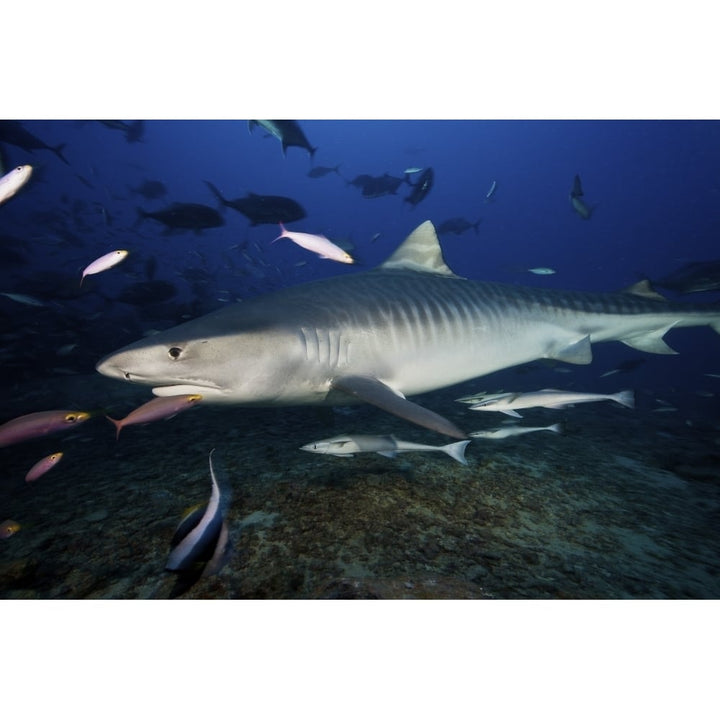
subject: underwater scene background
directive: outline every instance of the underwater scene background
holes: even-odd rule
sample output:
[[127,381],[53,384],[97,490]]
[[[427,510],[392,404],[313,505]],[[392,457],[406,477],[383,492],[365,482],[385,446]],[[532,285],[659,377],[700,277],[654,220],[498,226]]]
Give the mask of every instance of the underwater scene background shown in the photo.
[[[718,394],[720,387],[720,337],[709,327],[672,329],[664,338],[678,355],[649,354],[615,342],[594,345],[591,365],[536,361],[413,398],[468,431],[489,430],[510,419],[504,414],[470,412],[455,399],[479,392],[528,392],[545,388],[607,394],[633,389],[635,408],[604,401],[559,409],[528,408],[519,422],[540,428],[561,422],[562,433],[540,432],[497,440],[474,438],[461,465],[443,452],[407,452],[390,458],[370,452],[345,458],[301,452],[301,446],[342,434],[375,434],[439,446],[449,441],[367,405],[258,408],[202,405],[162,421],[129,425],[118,435],[105,415],[120,419],[153,397],[149,389],[100,376],[95,363],[120,347],[208,312],[299,283],[369,270],[383,262],[420,223],[433,221],[449,268],[467,278],[535,288],[612,292],[647,279],[656,291],[677,302],[715,303],[719,300],[720,124],[714,121],[607,121],[299,120],[303,136],[284,148],[265,120],[98,120],[0,120],[0,152],[4,176],[18,165],[33,165],[30,180],[0,206],[0,321],[3,391],[0,424],[30,413],[60,409],[89,412],[90,418],[72,429],[1,447],[0,521],[9,523],[0,544],[0,597],[16,599],[85,598],[717,598],[720,593]],[[227,551],[217,571],[184,583],[164,569],[178,525],[189,508],[207,506],[211,488],[208,458],[212,448],[223,488]],[[279,236],[279,220],[291,231],[322,234],[355,258],[355,265],[334,262]],[[129,252],[120,265],[82,276],[91,261],[119,248]],[[62,460],[33,481],[24,480],[36,461],[61,451]]]

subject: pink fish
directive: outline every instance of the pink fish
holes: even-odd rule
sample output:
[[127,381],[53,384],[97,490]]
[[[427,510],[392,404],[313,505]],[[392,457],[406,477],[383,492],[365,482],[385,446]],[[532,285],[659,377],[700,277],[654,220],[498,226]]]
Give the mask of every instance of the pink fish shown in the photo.
[[188,409],[198,403],[203,397],[199,394],[179,395],[155,398],[129,413],[125,418],[118,420],[106,416],[116,427],[116,438],[118,438],[122,428],[128,425],[147,423],[162,419],[167,419],[173,417],[181,411]]
[[36,480],[51,469],[63,458],[63,452],[58,452],[50,455],[37,462],[28,472],[25,478],[26,482],[31,482]]
[[86,412],[63,410],[51,410],[24,415],[9,421],[0,426],[0,448],[16,443],[58,431],[70,428],[85,421],[92,416]]
[[287,231],[283,224],[279,223],[282,233],[273,242],[283,238],[288,238],[300,246],[317,254],[324,259],[330,259],[342,263],[351,264],[355,262],[353,258],[345,251],[333,243],[323,235],[316,235],[307,233]]
[[6,539],[10,537],[20,530],[21,528],[20,524],[13,520],[7,520],[0,523],[0,539]]
[[98,258],[87,266],[83,271],[80,283],[81,287],[85,276],[100,273],[120,263],[128,256],[128,250],[115,250]]

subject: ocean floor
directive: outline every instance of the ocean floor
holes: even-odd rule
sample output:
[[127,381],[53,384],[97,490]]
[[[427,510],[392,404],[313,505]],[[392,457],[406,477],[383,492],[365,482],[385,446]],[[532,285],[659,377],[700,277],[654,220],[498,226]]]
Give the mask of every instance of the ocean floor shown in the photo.
[[[467,449],[467,468],[442,453],[407,453],[391,459],[370,453],[343,459],[301,452],[300,445],[342,433],[393,434],[405,440],[441,445],[447,440],[369,407],[265,409],[198,407],[167,421],[125,428],[116,442],[113,426],[101,416],[71,431],[1,449],[0,522],[12,518],[23,527],[0,544],[0,598],[169,598],[177,577],[164,569],[172,536],[186,509],[208,500],[210,492],[209,451],[224,468],[233,492],[227,518],[232,551],[220,573],[197,581],[182,598],[532,598],[720,598],[720,443],[716,424],[689,419],[681,412],[656,412],[648,401],[632,411],[609,402],[582,405],[562,411],[528,410],[521,423],[540,426],[563,420],[565,433],[535,433],[502,441],[474,440]],[[25,387],[4,404],[8,418],[36,410],[93,408],[101,397],[119,418],[152,397],[148,391],[91,375],[64,379],[61,385]],[[418,399],[469,431],[498,426],[506,416],[471,412],[453,400],[464,393],[453,388]],[[39,458],[63,450],[63,461],[33,484],[24,483],[24,474]]]

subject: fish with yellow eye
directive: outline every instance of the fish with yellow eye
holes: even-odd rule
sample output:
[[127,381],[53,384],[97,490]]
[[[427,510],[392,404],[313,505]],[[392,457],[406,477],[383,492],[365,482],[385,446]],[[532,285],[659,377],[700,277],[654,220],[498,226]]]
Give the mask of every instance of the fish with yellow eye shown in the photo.
[[13,520],[9,519],[0,523],[0,539],[5,539],[9,538],[15,534],[21,529],[21,525]]
[[135,409],[124,418],[119,420],[106,416],[109,421],[113,423],[116,428],[116,440],[122,428],[128,425],[147,423],[162,419],[168,419],[193,406],[203,399],[201,394],[184,394],[155,398]]
[[59,463],[63,456],[63,452],[57,452],[47,456],[36,463],[28,472],[25,477],[26,482],[33,482],[53,468]]
[[91,417],[90,413],[86,412],[66,410],[52,410],[33,413],[21,416],[0,425],[0,447],[3,447],[70,428],[85,421]]

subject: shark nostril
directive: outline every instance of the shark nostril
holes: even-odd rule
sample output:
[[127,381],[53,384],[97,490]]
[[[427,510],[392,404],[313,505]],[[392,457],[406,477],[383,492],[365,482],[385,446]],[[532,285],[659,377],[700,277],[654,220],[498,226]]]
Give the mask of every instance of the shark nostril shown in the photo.
[[131,378],[131,376],[129,372],[124,372],[124,375],[125,379],[130,380]]

